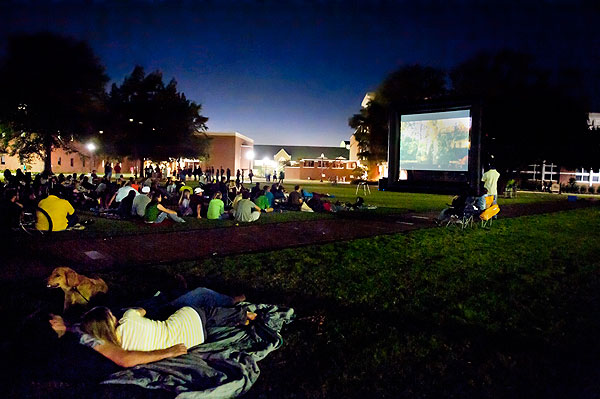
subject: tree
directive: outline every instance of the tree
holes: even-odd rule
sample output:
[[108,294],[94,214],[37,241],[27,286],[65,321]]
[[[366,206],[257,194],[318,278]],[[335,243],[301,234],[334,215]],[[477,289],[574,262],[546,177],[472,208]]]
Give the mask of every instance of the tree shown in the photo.
[[560,74],[558,79],[552,79],[550,73],[537,66],[530,55],[507,50],[495,54],[481,53],[459,65],[450,74],[453,96],[481,100],[483,106],[482,127],[484,151],[487,153],[484,162],[490,161],[492,156],[496,167],[510,173],[514,170],[519,170],[534,162],[540,163],[544,160],[549,160],[564,166],[574,166],[584,158],[590,159],[586,143],[590,144],[593,138],[587,128],[587,106],[583,90],[574,90],[574,86],[562,84],[562,77],[573,77],[566,74]]
[[372,163],[387,160],[388,128],[388,121],[391,110],[440,98],[446,94],[446,75],[444,71],[431,67],[426,67],[418,65],[408,65],[401,68],[387,76],[374,94],[373,98],[359,113],[352,116],[349,120],[349,126],[356,130],[354,136],[358,143],[360,156]]
[[367,106],[361,109],[360,113],[352,116],[349,120],[349,126],[355,129],[354,137],[358,144],[358,156],[362,159],[374,162],[385,160],[387,156],[387,136],[388,112],[387,108],[377,101],[371,101]]
[[108,145],[107,152],[140,160],[140,171],[143,167],[143,160],[149,158],[158,161],[179,157],[198,157],[207,156],[209,141],[205,133],[207,118],[201,115],[201,105],[187,99],[183,93],[177,92],[177,82],[173,79],[165,86],[160,70],[146,75],[142,66],[136,66],[131,75],[125,78],[121,86],[112,85],[107,104],[108,114],[107,123],[110,127],[106,135]]
[[70,149],[70,143],[74,140],[80,140],[96,131],[94,124],[102,108],[102,100],[108,78],[104,72],[104,68],[89,46],[84,42],[50,33],[37,34],[16,36],[9,40],[6,55],[0,63],[0,123],[2,131],[2,150],[27,160],[41,153],[44,160],[44,170],[51,173],[51,153],[53,148],[60,147]]

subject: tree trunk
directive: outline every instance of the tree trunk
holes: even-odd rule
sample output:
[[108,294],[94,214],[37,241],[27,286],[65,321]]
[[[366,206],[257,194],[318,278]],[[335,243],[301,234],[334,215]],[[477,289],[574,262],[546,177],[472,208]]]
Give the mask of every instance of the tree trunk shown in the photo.
[[48,173],[52,173],[51,154],[52,156],[52,139],[50,135],[45,135],[44,142],[44,172]]

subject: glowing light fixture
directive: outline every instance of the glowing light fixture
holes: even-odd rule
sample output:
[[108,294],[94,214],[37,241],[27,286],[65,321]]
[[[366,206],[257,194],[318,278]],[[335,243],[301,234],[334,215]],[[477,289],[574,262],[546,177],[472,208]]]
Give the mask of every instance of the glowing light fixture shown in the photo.
[[86,148],[91,152],[95,151],[97,147],[96,146],[94,143],[91,142],[86,144]]

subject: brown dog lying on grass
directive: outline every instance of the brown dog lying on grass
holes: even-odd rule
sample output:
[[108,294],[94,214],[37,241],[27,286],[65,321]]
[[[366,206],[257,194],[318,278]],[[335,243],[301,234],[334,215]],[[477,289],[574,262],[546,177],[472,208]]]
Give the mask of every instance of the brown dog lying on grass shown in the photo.
[[61,288],[64,293],[64,311],[68,310],[72,305],[86,305],[97,293],[107,293],[108,287],[102,278],[94,279],[76,273],[73,269],[66,267],[59,267],[54,269],[47,281],[47,288]]

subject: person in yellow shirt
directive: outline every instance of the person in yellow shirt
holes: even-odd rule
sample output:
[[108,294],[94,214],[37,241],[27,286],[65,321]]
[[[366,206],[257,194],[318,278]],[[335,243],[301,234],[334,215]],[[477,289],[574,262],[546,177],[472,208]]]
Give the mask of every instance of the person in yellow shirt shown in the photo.
[[[47,198],[43,199],[39,202],[38,207],[44,210],[49,215],[52,222],[52,231],[61,231],[67,229],[69,222],[68,216],[73,216],[75,211],[72,205],[67,200],[60,198],[60,194],[58,190],[54,190]],[[39,210],[36,215],[37,216],[36,229],[41,231],[45,231],[49,230],[49,224],[47,219]],[[70,219],[76,222],[73,218]]]

